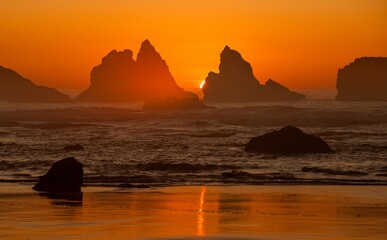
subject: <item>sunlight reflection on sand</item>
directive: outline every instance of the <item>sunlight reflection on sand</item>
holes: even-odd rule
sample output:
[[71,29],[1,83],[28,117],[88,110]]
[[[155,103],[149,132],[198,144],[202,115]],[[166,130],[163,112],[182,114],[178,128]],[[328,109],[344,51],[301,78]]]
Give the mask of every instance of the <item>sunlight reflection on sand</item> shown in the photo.
[[84,187],[82,204],[69,200],[54,199],[47,195],[41,195],[31,190],[30,186],[13,184],[0,184],[0,239],[18,238],[49,239],[60,237],[68,239],[173,239],[196,239],[202,235],[206,239],[365,239],[387,239],[387,192],[386,186],[230,186],[226,187],[208,186],[196,186],[122,190],[114,188]]

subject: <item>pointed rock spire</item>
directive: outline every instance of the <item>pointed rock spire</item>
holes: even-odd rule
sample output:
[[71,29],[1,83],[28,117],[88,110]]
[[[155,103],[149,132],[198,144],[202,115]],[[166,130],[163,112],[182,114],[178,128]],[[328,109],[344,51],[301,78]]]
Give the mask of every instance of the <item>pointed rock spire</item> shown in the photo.
[[204,96],[204,100],[208,102],[239,102],[262,101],[273,101],[300,100],[304,98],[304,95],[289,91],[288,89],[277,83],[271,80],[265,85],[261,85],[255,77],[251,66],[248,62],[244,60],[240,53],[232,49],[228,46],[225,46],[220,56],[219,73],[210,72],[205,80],[205,84],[202,89]]
[[142,41],[141,47],[138,53],[136,61],[133,60],[133,52],[130,50],[125,50],[121,52],[114,50],[104,57],[101,64],[93,68],[91,75],[91,86],[77,97],[77,101],[100,102],[120,102],[143,101],[153,98],[180,97],[192,97],[197,95],[185,91],[177,85],[170,71],[168,66],[161,56],[156,50],[149,40]]

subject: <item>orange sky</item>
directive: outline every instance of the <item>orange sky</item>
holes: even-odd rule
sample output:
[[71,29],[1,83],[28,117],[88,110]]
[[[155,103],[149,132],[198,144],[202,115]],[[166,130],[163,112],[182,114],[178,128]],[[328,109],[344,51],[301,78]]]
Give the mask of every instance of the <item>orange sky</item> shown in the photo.
[[167,62],[178,84],[186,89],[198,87],[209,71],[217,71],[220,52],[226,44],[240,52],[252,65],[255,75],[261,83],[271,78],[293,89],[335,88],[335,82],[337,70],[357,57],[364,56],[387,56],[387,0],[327,0],[321,1],[299,0],[232,0],[197,0],[193,1],[171,0],[130,0],[81,0],[54,1],[48,0],[15,0],[2,1],[0,11],[0,65],[13,69],[38,84],[64,89],[84,89],[88,87],[90,70],[112,49],[122,50],[128,48],[137,53],[143,40],[149,39]]

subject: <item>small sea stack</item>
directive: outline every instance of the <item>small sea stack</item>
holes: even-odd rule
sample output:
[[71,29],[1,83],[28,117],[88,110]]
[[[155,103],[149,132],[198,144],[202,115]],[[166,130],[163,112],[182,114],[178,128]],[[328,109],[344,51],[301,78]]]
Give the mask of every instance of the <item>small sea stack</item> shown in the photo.
[[252,138],[245,147],[245,151],[249,152],[266,153],[293,154],[316,153],[328,153],[333,152],[326,142],[317,136],[305,133],[301,130],[295,127],[291,126],[287,126],[279,130],[271,132],[257,137]]
[[38,183],[33,187],[34,190],[39,191],[58,193],[72,193],[81,192],[81,188],[83,181],[83,165],[74,158],[73,157],[69,157],[56,162],[52,165],[48,172],[44,175],[39,177]]

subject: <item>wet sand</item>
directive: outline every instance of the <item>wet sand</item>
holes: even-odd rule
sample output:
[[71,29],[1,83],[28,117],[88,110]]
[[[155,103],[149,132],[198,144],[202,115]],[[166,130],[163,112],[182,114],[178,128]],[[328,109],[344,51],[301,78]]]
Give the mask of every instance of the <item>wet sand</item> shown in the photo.
[[90,187],[83,188],[83,201],[75,201],[56,199],[41,195],[31,190],[31,186],[11,184],[0,184],[0,239],[196,239],[200,237],[204,239],[387,239],[387,186],[218,186],[167,187],[163,188],[126,190]]

